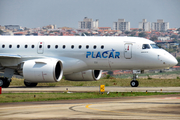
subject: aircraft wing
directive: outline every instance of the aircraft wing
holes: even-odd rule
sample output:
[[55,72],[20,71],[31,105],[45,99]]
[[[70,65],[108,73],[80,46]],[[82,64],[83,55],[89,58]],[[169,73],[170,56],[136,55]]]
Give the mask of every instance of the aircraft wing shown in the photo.
[[0,58],[21,58],[21,56],[16,54],[12,54],[4,53],[0,53]]

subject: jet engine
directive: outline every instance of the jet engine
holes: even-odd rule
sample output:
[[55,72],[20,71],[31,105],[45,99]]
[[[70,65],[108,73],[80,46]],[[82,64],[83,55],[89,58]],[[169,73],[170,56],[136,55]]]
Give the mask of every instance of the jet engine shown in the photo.
[[33,60],[25,61],[23,65],[23,76],[26,82],[36,83],[43,82],[57,82],[61,80],[63,75],[63,67],[61,61],[54,59],[35,59],[37,60]]
[[84,71],[80,72],[67,75],[65,75],[66,80],[79,81],[96,81],[100,79],[101,78],[102,70],[86,70],[88,71]]

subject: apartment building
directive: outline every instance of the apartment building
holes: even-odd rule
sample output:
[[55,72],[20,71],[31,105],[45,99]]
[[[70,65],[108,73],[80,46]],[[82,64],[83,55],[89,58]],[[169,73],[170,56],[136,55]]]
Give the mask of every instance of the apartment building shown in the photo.
[[78,28],[81,29],[98,29],[99,24],[99,20],[97,18],[96,21],[93,21],[93,19],[85,17],[83,21],[79,21],[78,24]]
[[130,22],[125,22],[125,19],[118,19],[118,21],[113,23],[113,30],[117,30],[126,31],[130,31]]
[[151,25],[150,27],[151,23],[149,21],[148,23],[146,19],[142,19],[144,20],[141,22],[139,22],[139,29],[142,29],[144,31],[150,31],[151,29]]
[[151,25],[151,29],[157,31],[167,31],[169,28],[169,22],[164,22],[164,20],[162,19],[158,19],[157,22],[153,22]]

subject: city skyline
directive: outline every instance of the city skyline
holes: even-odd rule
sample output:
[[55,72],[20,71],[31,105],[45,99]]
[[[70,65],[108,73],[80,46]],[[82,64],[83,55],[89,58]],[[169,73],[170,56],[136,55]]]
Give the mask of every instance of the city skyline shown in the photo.
[[0,19],[1,17],[0,24],[1,26],[8,25],[19,25],[23,27],[34,28],[41,27],[45,26],[49,24],[54,24],[58,27],[62,27],[67,26],[67,27],[78,28],[78,21],[82,21],[84,17],[92,18],[94,21],[99,18],[99,27],[113,27],[113,22],[115,22],[119,19],[124,19],[131,23],[131,28],[138,28],[138,23],[142,21],[142,19],[147,19],[147,21],[152,23],[157,21],[157,19],[162,19],[166,22],[170,22],[170,28],[180,28],[180,1],[178,0],[169,1],[169,0],[129,0],[114,0],[110,1],[106,0],[90,0],[92,1],[84,0],[37,0],[39,1],[33,0],[13,0],[9,1],[5,0],[0,0]]

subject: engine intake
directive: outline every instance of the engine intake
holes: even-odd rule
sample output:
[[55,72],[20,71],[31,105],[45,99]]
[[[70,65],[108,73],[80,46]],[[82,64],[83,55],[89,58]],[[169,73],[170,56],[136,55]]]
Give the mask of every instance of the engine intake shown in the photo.
[[86,70],[88,71],[84,71],[80,72],[67,75],[65,75],[66,80],[79,81],[96,81],[100,79],[101,78],[102,70]]
[[33,82],[37,83],[42,82],[57,82],[61,80],[63,75],[63,69],[61,61],[54,59],[36,59],[38,60],[33,60],[25,61],[23,65],[23,74],[25,81],[29,82]]

